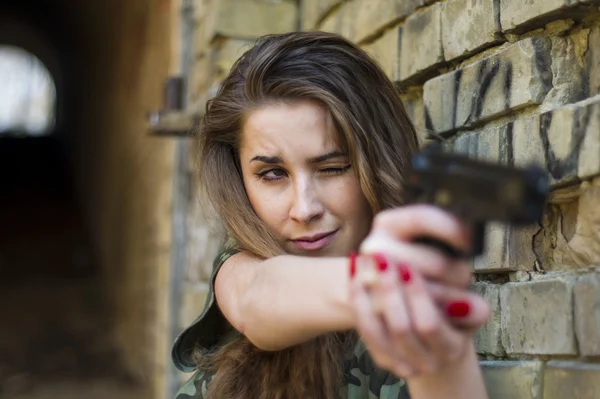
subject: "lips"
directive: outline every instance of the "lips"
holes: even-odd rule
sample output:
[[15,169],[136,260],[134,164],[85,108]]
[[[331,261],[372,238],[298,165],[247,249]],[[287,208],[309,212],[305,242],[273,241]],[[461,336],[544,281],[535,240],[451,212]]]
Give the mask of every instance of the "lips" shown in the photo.
[[291,242],[297,249],[307,251],[315,251],[323,248],[330,244],[337,232],[337,230],[325,233],[321,233],[310,236],[304,236],[294,240],[291,240]]

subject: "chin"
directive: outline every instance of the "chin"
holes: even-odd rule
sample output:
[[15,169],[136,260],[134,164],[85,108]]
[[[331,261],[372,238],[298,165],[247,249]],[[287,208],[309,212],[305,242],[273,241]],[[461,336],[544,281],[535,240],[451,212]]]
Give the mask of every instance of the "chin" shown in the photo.
[[310,257],[328,257],[337,256],[332,248],[328,247],[316,250],[301,250],[292,246],[288,247],[286,252],[291,255]]

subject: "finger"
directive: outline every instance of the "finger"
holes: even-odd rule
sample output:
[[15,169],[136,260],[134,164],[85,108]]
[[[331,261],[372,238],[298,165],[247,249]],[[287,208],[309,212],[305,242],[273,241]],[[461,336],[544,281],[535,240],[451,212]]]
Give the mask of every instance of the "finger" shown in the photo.
[[398,241],[388,234],[380,233],[374,233],[368,236],[361,247],[361,253],[373,255],[379,253],[383,253],[395,263],[403,263],[408,264],[420,273],[422,273],[425,278],[440,281],[449,285],[466,288],[471,282],[472,278],[472,274],[470,269],[466,262],[452,260],[445,256],[442,252],[430,247],[424,245],[420,245]]
[[437,305],[439,310],[444,314],[452,325],[460,328],[473,331],[483,326],[489,321],[491,313],[490,305],[479,295],[475,293],[446,286],[433,282],[427,282],[427,289]]
[[426,286],[425,281],[419,273],[412,270],[408,266],[401,265],[401,274],[405,283],[404,285],[409,309],[412,315],[415,330],[420,340],[426,344],[430,349],[434,360],[429,366],[429,371],[433,371],[444,365],[449,361],[454,360],[463,350],[466,340],[467,334],[458,331],[450,326],[446,319],[439,311],[432,297],[428,292]]
[[395,239],[410,241],[420,237],[426,237],[433,238],[448,244],[454,248],[465,253],[469,251],[470,243],[470,233],[468,227],[461,223],[459,219],[435,206],[419,204],[421,205],[412,205],[383,211],[375,216],[372,229],[374,233],[380,232],[391,235]]
[[[376,253],[375,258],[380,267],[381,275],[371,294],[377,302],[382,303],[382,308],[381,313],[391,345],[395,354],[393,358],[406,359],[416,372],[429,369],[427,368],[432,362],[431,356],[428,350],[418,338],[413,331],[413,323],[411,319],[411,315],[407,306],[402,286],[399,282],[398,275],[394,267],[389,267],[388,262],[384,256]],[[402,377],[409,377],[405,375]]]
[[405,373],[413,372],[402,362],[395,359],[391,356],[392,352],[389,343],[390,342],[387,336],[381,319],[373,310],[371,300],[366,288],[360,282],[353,280],[350,286],[350,294],[351,302],[354,307],[356,322],[356,329],[360,335],[362,340],[369,350],[369,353],[373,360],[379,367],[392,371],[394,368],[399,367]]
[[358,254],[354,254],[355,258],[355,272],[356,274],[353,281],[357,286],[361,286],[367,289],[367,290],[374,285],[377,281],[379,277],[378,272],[375,266],[370,257],[360,256]]

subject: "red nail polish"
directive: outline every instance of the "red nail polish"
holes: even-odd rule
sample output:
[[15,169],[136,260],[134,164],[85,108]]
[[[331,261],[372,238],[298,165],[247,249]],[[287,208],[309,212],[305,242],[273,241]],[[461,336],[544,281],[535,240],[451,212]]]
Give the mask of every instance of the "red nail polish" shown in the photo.
[[379,272],[383,272],[387,270],[388,266],[388,263],[384,255],[380,254],[374,254],[375,261],[377,265]]
[[399,264],[397,270],[400,279],[405,283],[407,283],[411,280],[412,276],[410,269],[407,265],[403,264]]
[[453,302],[448,305],[446,310],[448,315],[452,317],[464,317],[468,315],[470,311],[470,305],[468,302],[464,301],[455,301],[457,302]]
[[349,267],[350,277],[353,278],[356,274],[356,261],[358,254],[355,252],[353,252],[349,254],[349,260],[350,262]]

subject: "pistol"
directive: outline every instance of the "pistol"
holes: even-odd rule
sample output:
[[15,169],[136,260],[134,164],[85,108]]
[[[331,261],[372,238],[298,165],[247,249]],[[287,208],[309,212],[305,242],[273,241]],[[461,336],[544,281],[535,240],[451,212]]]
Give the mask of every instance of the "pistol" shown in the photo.
[[515,226],[522,226],[539,222],[543,215],[550,189],[549,177],[545,170],[534,164],[520,168],[470,158],[465,155],[445,151],[438,141],[424,147],[422,151],[412,156],[406,189],[406,204],[423,203],[435,205],[461,218],[471,228],[472,238],[471,253],[462,253],[446,244],[428,237],[417,238],[418,242],[434,246],[452,257],[457,258],[481,255],[484,251],[485,225],[490,222],[499,222]]

